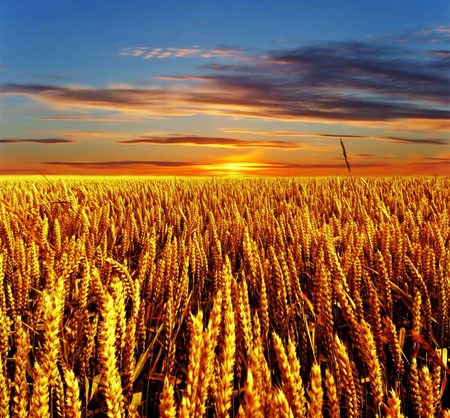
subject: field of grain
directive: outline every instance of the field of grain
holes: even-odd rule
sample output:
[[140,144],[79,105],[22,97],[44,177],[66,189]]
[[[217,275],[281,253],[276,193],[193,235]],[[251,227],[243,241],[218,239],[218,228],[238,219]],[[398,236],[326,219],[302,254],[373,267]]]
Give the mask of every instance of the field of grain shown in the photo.
[[450,416],[449,363],[447,358],[450,347],[450,178],[197,179],[43,179],[1,179],[0,186],[0,417],[7,417],[255,417],[434,417]]

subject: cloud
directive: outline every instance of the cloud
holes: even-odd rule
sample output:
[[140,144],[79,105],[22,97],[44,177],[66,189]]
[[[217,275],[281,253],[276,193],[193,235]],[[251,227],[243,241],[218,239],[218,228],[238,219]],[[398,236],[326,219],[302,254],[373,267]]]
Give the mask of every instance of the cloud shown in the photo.
[[[92,140],[105,139],[118,140],[124,137],[124,133],[120,132],[97,130],[99,131],[91,130],[73,130],[58,129],[57,131],[59,135],[73,142],[77,142],[81,140]],[[43,129],[39,130],[34,130],[35,135],[44,135],[49,136],[54,134],[56,130],[50,129]]]
[[[441,59],[424,59],[420,53],[410,50],[381,45],[360,42],[332,43],[304,47],[288,51],[275,51],[269,54],[269,61],[278,65],[280,74],[285,74],[294,81],[300,82],[302,86],[308,85],[310,91],[315,92],[330,88],[350,105],[357,103],[372,105],[370,111],[375,112],[389,106],[388,98],[392,100],[391,107],[401,115],[401,111],[414,112],[413,107],[407,106],[401,100],[411,99],[417,102],[428,102],[436,105],[449,104],[449,97],[450,89],[448,72],[441,67]],[[362,100],[361,95],[367,96]],[[348,93],[352,93],[350,98]]]
[[[345,163],[326,163],[322,162],[312,164],[290,163],[270,161],[266,162],[244,161],[210,161],[200,162],[196,161],[124,160],[117,161],[48,161],[41,164],[41,169],[36,169],[36,172],[46,172],[56,174],[66,173],[79,174],[87,173],[105,175],[150,175],[205,176],[285,176],[299,175],[327,175],[339,173],[345,173]],[[375,170],[387,167],[386,164],[375,162],[362,163],[352,164],[352,169],[361,172],[365,170]]]
[[17,144],[24,143],[47,144],[58,144],[75,143],[76,141],[68,139],[60,138],[52,138],[40,139],[18,138],[8,138],[4,139],[0,139],[0,144]]
[[[226,161],[220,160],[199,162],[195,161],[134,160],[100,161],[45,161],[35,168],[27,167],[24,172],[60,174],[85,174],[85,173],[105,175],[152,175],[221,176],[225,175],[254,176],[330,175],[346,174],[345,161],[341,158],[338,162],[329,163],[323,160],[315,163],[267,161],[250,161],[240,160]],[[399,161],[389,157],[368,155],[358,156],[363,159],[352,163],[351,167],[357,176],[378,173],[382,175],[422,173],[435,174],[448,174],[448,159],[438,157],[419,160],[411,160]],[[8,169],[4,168],[0,172],[3,174],[12,173],[18,168]],[[364,162],[364,158],[372,159]]]
[[[238,170],[253,169],[302,169],[345,168],[345,164],[340,163],[326,164],[328,163],[313,164],[274,162],[254,162],[240,163],[206,162],[178,161],[170,161],[126,160],[121,160],[117,161],[52,161],[42,162],[46,165],[91,169],[115,169],[141,167],[185,168],[186,167],[194,167],[206,169]],[[351,165],[354,167],[365,168],[370,167],[378,167],[385,164],[377,163],[356,163]]]
[[131,47],[123,48],[118,54],[122,56],[139,57],[145,59],[156,59],[179,58],[193,58],[191,57],[208,59],[213,58],[223,58],[244,60],[244,51],[238,48],[228,47],[224,46],[211,49],[203,49],[197,46],[194,46],[190,48],[175,48],[171,47],[167,48],[151,48],[145,47],[129,48]]
[[33,118],[34,120],[49,121],[65,121],[96,122],[141,122],[144,120],[140,118],[134,118],[112,117],[98,117],[75,115],[65,115],[63,116],[55,116],[39,117]]
[[428,54],[434,57],[440,58],[444,58],[446,59],[450,58],[450,50],[446,50],[440,49],[442,50],[432,50],[428,51]]
[[[306,138],[315,137],[319,137],[323,135],[339,138],[341,136],[335,135],[322,134],[314,133],[298,132],[292,131],[264,131],[258,130],[240,129],[224,128],[220,130],[223,132],[239,134],[245,134],[262,136],[271,137],[308,137]],[[352,137],[361,138],[357,135],[344,135],[341,137]]]
[[[297,163],[270,163],[270,166],[274,168],[287,169],[285,168],[292,169],[346,169],[345,163],[336,164],[322,163],[315,164]],[[351,166],[353,168],[368,168],[384,166],[386,164],[380,163],[355,163],[357,164],[352,163]]]
[[1,86],[0,93],[7,95],[22,95],[27,96],[53,104],[79,107],[85,109],[102,109],[125,112],[138,112],[145,113],[146,116],[179,115],[193,114],[175,104],[182,96],[168,89],[156,88],[141,89],[116,87],[106,88],[64,87],[46,85],[30,84],[6,84]]
[[341,134],[311,133],[288,131],[262,131],[256,130],[234,129],[222,129],[223,132],[229,133],[246,134],[270,137],[298,137],[326,139],[336,139],[365,140],[372,140],[384,142],[389,142],[420,145],[448,145],[449,141],[448,139],[431,138],[408,138],[396,136],[377,136],[363,135]]
[[436,155],[432,157],[425,157],[424,160],[437,161],[439,161],[450,162],[450,151],[449,153],[445,153]]
[[191,135],[181,135],[179,136],[144,136],[134,139],[118,141],[122,144],[145,144],[168,145],[188,145],[203,146],[225,148],[265,148],[288,149],[296,149],[302,146],[299,144],[286,141],[266,141],[244,140],[233,138],[210,137]]
[[101,161],[93,162],[71,161],[52,161],[42,162],[46,165],[91,169],[115,169],[139,167],[167,167],[169,168],[198,166],[201,163],[193,162],[171,161],[162,161],[128,160],[122,160],[118,161]]
[[393,142],[409,144],[422,145],[447,145],[449,141],[445,139],[437,139],[425,138],[421,139],[413,138],[407,138],[392,136],[388,136],[384,137],[372,137],[375,139],[379,138],[380,140],[389,142]]
[[426,42],[435,43],[448,42],[450,35],[450,25],[439,25],[427,28],[414,31],[409,36],[408,32],[403,38],[403,40]]
[[366,153],[360,153],[355,155],[357,156],[355,157],[371,158],[373,158],[378,157],[374,154]]
[[240,49],[236,48],[224,47],[218,47],[202,53],[201,56],[204,58],[229,58],[242,60],[246,60],[243,55],[244,51]]
[[373,41],[388,43],[395,43],[400,45],[409,44],[431,44],[448,43],[450,36],[450,25],[436,25],[423,28],[377,36],[372,37]]
[[[164,75],[165,79],[177,83],[150,87],[112,86],[108,88],[66,87],[30,84],[6,84],[1,87],[2,93],[8,95],[23,95],[55,105],[75,106],[85,109],[104,109],[122,112],[137,112],[148,117],[157,116],[185,116],[199,114],[221,115],[245,118],[257,118],[277,120],[359,124],[398,124],[405,128],[448,123],[450,99],[450,82],[447,59],[410,49],[381,45],[375,42],[333,42],[304,46],[299,48],[269,51],[261,56],[238,65],[224,65],[200,69],[207,73],[192,75],[186,74]],[[162,50],[162,54],[166,52],[181,53],[176,51]]]

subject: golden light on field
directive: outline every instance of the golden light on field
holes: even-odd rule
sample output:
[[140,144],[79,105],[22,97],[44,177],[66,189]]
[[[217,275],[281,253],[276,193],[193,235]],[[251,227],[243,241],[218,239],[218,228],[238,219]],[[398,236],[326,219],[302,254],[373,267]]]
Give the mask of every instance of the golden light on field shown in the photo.
[[263,167],[264,169],[264,164],[252,162],[229,162],[225,163],[220,163],[208,165],[203,167],[208,174],[212,175],[230,177],[239,177],[243,176],[256,175]]

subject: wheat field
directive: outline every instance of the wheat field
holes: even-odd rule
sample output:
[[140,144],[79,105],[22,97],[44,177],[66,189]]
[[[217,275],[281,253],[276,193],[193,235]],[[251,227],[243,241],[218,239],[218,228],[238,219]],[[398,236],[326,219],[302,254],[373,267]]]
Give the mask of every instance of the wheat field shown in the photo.
[[450,279],[450,177],[420,178],[190,179],[27,179],[3,178],[0,182],[0,417],[7,417],[316,417],[449,417]]

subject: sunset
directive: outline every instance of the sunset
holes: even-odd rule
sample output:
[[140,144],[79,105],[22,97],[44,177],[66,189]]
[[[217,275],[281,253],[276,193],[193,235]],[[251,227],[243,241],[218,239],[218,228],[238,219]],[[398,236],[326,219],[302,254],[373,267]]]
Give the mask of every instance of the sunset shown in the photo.
[[406,418],[450,418],[450,3],[446,0],[411,1],[283,0],[51,1],[1,0],[0,15],[0,418]]
[[[200,1],[134,2],[131,8],[124,2],[63,2],[56,7],[53,2],[4,1],[1,10],[0,88],[1,92],[0,172],[4,174],[161,175],[215,176],[230,172],[254,176],[305,176],[346,174],[338,139],[344,140],[355,175],[449,174],[449,116],[450,82],[449,76],[450,6],[447,1],[353,2],[322,1],[317,3],[285,1],[239,2]],[[232,170],[223,168],[235,164]]]

